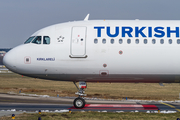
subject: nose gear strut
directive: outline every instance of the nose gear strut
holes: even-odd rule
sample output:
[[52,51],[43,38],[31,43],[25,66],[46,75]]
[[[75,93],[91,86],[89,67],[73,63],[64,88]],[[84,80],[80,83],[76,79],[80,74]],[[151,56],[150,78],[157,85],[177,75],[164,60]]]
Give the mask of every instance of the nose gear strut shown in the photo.
[[79,97],[75,99],[73,103],[74,107],[79,108],[83,108],[85,105],[85,101],[82,97],[82,96],[86,96],[87,95],[83,93],[85,93],[84,89],[87,88],[86,82],[82,81],[79,81],[79,89],[78,86],[77,87],[76,82],[73,82],[78,90],[79,91],[74,94],[79,95]]

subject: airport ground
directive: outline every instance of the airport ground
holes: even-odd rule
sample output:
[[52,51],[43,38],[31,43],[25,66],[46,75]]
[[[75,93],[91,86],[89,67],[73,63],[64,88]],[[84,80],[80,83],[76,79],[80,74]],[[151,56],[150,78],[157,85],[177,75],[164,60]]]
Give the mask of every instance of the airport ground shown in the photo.
[[[11,119],[11,114],[15,114],[17,120],[30,120],[38,119],[38,117],[40,117],[44,120],[49,120],[49,119],[53,120],[64,119],[71,119],[80,120],[85,119],[89,120],[93,119],[100,120],[104,119],[125,120],[133,119],[144,120],[155,120],[153,119],[164,120],[175,119],[179,118],[180,114],[179,112],[180,110],[180,103],[178,102],[169,102],[171,103],[166,102],[162,103],[163,102],[149,101],[142,101],[140,102],[128,100],[112,101],[105,100],[101,101],[102,100],[96,100],[86,99],[86,106],[82,109],[77,109],[72,106],[73,98],[59,97],[46,97],[48,98],[40,97],[34,97],[26,95],[26,96],[18,94],[0,94],[0,120],[6,120]],[[42,110],[42,114],[38,116],[38,110]],[[73,112],[69,113],[70,109]]]
[[[9,113],[1,110],[5,110],[16,109],[15,113],[18,120],[25,119],[36,119],[40,116],[36,113],[24,113],[20,110],[33,111],[41,109],[52,111],[57,110],[67,110],[72,109],[72,113],[58,113],[52,112],[44,113],[43,112],[41,116],[43,120],[50,119],[54,120],[59,119],[75,119],[79,120],[86,119],[88,120],[93,119],[115,119],[126,120],[130,119],[147,120],[152,120],[156,119],[163,120],[176,119],[180,117],[180,102],[174,102],[170,103],[166,102],[164,103],[158,102],[158,100],[179,101],[180,84],[163,84],[166,86],[161,86],[158,84],[138,83],[88,83],[88,87],[86,93],[88,98],[98,98],[106,100],[104,101],[100,101],[86,100],[87,104],[90,104],[90,106],[86,106],[85,109],[79,110],[75,109],[72,104],[73,100],[76,96],[74,93],[78,91],[72,82],[67,82],[44,80],[31,78],[15,74],[16,73],[0,73],[0,115],[1,115],[0,119],[5,120],[10,119]],[[23,96],[22,93],[29,94],[45,95],[54,96],[54,97],[45,98],[41,97]],[[158,108],[162,111],[174,111],[177,113],[163,114],[165,113],[156,114],[151,112],[157,112]],[[132,99],[143,100],[157,100],[150,102],[143,102],[131,101]],[[112,99],[116,101],[108,101],[108,99]],[[125,111],[118,114],[117,111]],[[4,113],[7,116],[2,117]],[[124,100],[127,96],[128,100]],[[91,106],[97,105],[95,108]],[[138,113],[134,112],[138,109]],[[108,112],[102,112],[106,110]],[[149,111],[151,113],[145,113]],[[87,112],[82,112],[82,110],[85,111]],[[113,104],[115,106],[110,106]],[[136,107],[131,107],[135,105]],[[143,106],[139,108],[138,106]],[[59,95],[59,97],[56,96]]]

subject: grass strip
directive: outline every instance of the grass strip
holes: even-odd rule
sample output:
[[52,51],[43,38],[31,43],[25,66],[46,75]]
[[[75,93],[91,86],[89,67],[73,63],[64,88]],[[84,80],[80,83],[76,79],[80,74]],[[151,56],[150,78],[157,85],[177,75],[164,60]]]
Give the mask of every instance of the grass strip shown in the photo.
[[[18,115],[16,115],[15,119],[18,120],[38,120],[38,119],[40,116],[42,120],[60,120],[58,119],[65,120],[109,120],[107,119],[116,120],[177,120],[175,119],[180,118],[180,113],[165,114],[159,113],[127,113],[129,112],[123,113],[115,113],[109,112],[105,113],[101,112],[73,112],[71,113],[42,113],[41,115],[37,114],[30,114],[26,113]],[[10,117],[1,117],[1,120],[9,120],[12,118]]]
[[[180,87],[180,83],[167,84],[163,84],[166,86],[161,86],[157,83],[105,83],[89,83],[88,81],[87,85],[88,84],[86,91],[87,97],[93,97],[107,99],[125,99],[126,97],[129,99],[150,100],[170,100],[168,101],[175,100],[179,100]],[[22,93],[32,94],[43,95],[57,96],[58,94],[60,97],[69,96],[76,96],[75,93],[77,90],[73,83],[73,82],[54,81],[48,80],[39,79],[31,78],[12,73],[13,74],[0,74],[0,93],[14,92],[17,93],[21,90]]]

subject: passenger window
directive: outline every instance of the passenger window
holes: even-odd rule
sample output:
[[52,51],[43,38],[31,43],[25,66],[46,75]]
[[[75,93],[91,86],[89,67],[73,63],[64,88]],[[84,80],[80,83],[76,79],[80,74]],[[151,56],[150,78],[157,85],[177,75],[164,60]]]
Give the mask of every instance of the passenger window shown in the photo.
[[139,44],[139,39],[136,39],[135,43],[138,44]]
[[156,40],[154,39],[152,39],[152,44],[155,44],[156,42]]
[[98,43],[98,39],[94,39],[94,43],[97,44]]
[[180,44],[180,39],[178,39],[177,42],[177,44]]
[[33,37],[29,37],[24,43],[25,44],[29,43],[33,40],[35,36],[31,36]]
[[114,39],[111,39],[111,44],[114,44]]
[[147,39],[144,39],[144,44],[147,44]]
[[104,45],[106,43],[106,39],[103,39],[102,42]]
[[50,44],[50,37],[48,36],[44,36],[43,39],[43,44]]
[[164,39],[161,39],[160,42],[162,44],[164,44]]
[[128,39],[127,42],[129,45],[131,43],[131,39]]
[[169,44],[172,44],[172,39],[169,39]]
[[123,42],[123,40],[121,39],[119,39],[119,44],[122,44]]
[[41,36],[36,36],[34,40],[31,42],[37,44],[41,44]]

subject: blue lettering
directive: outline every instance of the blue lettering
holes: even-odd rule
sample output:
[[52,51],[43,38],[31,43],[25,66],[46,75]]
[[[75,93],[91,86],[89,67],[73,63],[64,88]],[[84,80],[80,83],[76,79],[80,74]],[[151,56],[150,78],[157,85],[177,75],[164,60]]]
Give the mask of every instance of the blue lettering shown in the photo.
[[[155,30],[156,34],[154,34],[154,36],[160,38],[165,36],[165,32],[161,30],[165,29],[163,28],[165,27],[156,27],[155,29],[154,27],[154,32]],[[158,33],[160,34],[157,34]]]
[[55,58],[37,58],[38,61],[55,61]]
[[101,37],[101,29],[104,29],[106,27],[94,27],[94,29],[97,29],[97,37]]
[[149,36],[147,37],[152,37],[152,27],[148,27],[148,34]]
[[167,27],[167,37],[171,37],[171,33],[175,33],[177,38],[178,36],[179,38],[179,27],[176,27],[176,30],[170,30],[170,27]]
[[[109,26],[105,28],[106,27],[100,26],[99,27],[95,27],[93,28],[97,30],[97,37],[102,37],[102,30],[105,30],[103,31],[104,33],[106,28],[106,35],[110,37],[118,37],[120,34],[120,30],[122,30],[121,33],[121,37],[133,37],[133,34],[136,34],[135,35],[134,37],[152,37],[161,38],[167,36],[168,38],[172,36],[172,34],[176,36],[177,38],[180,37],[180,29],[179,27],[175,27],[175,29],[170,28],[172,27],[167,27],[167,31],[165,31],[165,27],[160,27],[162,26],[156,27],[135,27],[133,28],[128,26],[122,27],[121,28],[118,26],[115,27],[115,32],[112,32],[112,28]],[[47,61],[45,60],[53,61],[53,58],[49,59],[43,58],[37,58],[37,60],[42,60]],[[146,35],[145,30],[147,30],[147,34]],[[132,32],[134,31],[134,33]]]
[[125,33],[126,34],[130,37],[132,37],[132,34],[131,34],[133,30],[133,28],[131,27],[122,27],[122,37],[125,37]]
[[110,37],[117,37],[119,34],[119,27],[116,27],[116,29],[115,34],[111,34],[110,29],[110,27],[107,27],[107,35]]
[[135,37],[139,37],[139,35],[140,33],[142,37],[146,37],[146,36],[142,31],[147,27],[142,27],[140,30],[139,27],[135,27]]

